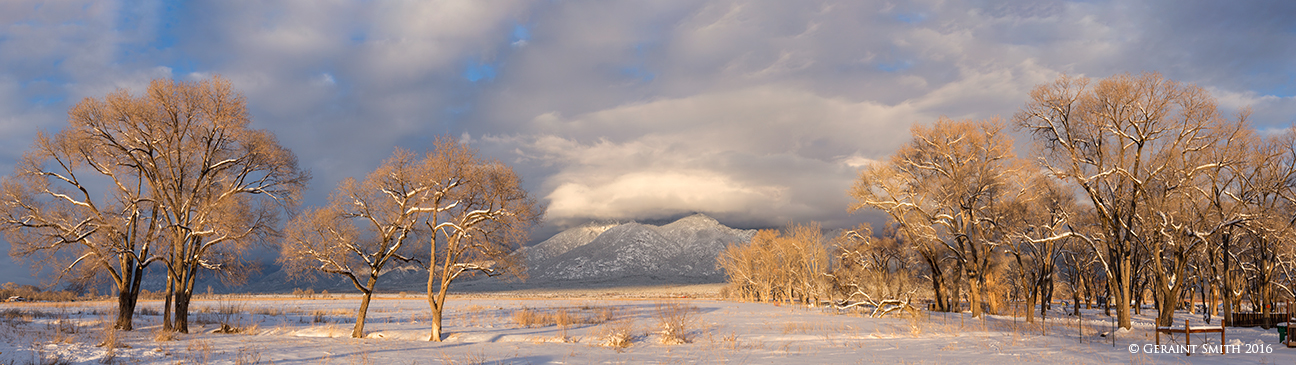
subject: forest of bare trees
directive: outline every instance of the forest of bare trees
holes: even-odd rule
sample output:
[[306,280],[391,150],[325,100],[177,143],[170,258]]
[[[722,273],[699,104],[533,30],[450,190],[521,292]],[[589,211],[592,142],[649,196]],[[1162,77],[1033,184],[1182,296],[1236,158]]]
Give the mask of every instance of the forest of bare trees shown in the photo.
[[[1162,326],[1170,324],[1177,309],[1230,320],[1238,311],[1270,312],[1278,302],[1291,300],[1296,236],[1296,136],[1292,130],[1258,131],[1248,125],[1249,110],[1232,117],[1221,116],[1214,99],[1202,88],[1169,80],[1154,72],[1137,75],[1118,75],[1099,80],[1065,76],[1034,89],[1025,105],[1011,119],[1012,129],[1031,139],[1030,157],[1016,157],[1010,129],[1001,120],[939,120],[929,126],[914,126],[911,140],[888,159],[867,166],[849,192],[852,212],[867,209],[883,212],[888,221],[880,232],[864,226],[833,237],[811,238],[797,227],[789,228],[790,238],[777,231],[760,232],[751,242],[731,245],[718,260],[730,278],[730,295],[761,301],[795,300],[846,307],[867,306],[877,313],[908,305],[915,297],[929,300],[934,310],[969,311],[975,316],[1006,311],[1010,302],[1024,308],[1028,322],[1037,308],[1043,316],[1057,295],[1070,302],[1074,311],[1100,303],[1115,312],[1118,325],[1129,329],[1131,312],[1151,303]],[[827,249],[834,260],[816,265],[818,272],[794,264]],[[806,284],[828,279],[830,290]]]

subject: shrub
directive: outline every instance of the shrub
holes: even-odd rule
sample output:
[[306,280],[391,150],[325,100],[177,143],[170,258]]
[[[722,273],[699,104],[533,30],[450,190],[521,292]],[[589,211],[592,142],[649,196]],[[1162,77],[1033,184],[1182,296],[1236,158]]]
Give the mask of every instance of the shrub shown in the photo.
[[668,303],[656,305],[656,314],[659,322],[660,330],[660,341],[664,344],[681,344],[691,342],[690,327],[692,327],[697,307],[684,305],[679,303]]

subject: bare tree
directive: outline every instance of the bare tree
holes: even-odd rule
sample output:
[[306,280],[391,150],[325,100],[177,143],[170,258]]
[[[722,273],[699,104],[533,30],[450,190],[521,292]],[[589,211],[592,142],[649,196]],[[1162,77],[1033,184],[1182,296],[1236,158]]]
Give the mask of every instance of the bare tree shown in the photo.
[[434,205],[436,196],[444,193],[429,176],[432,167],[427,158],[421,161],[413,153],[398,149],[392,156],[360,182],[350,178],[341,182],[331,197],[329,206],[304,212],[288,224],[280,258],[286,272],[295,277],[314,271],[345,276],[363,295],[351,337],[361,338],[370,301],[382,271],[392,260],[411,261],[413,248],[407,246],[420,235],[429,236],[430,232],[420,232],[423,216],[430,212],[445,207]]
[[842,309],[865,305],[874,307],[871,317],[879,317],[893,311],[908,309],[913,296],[917,289],[913,283],[914,260],[909,250],[896,235],[895,226],[889,226],[881,237],[875,237],[870,226],[866,224],[847,231],[836,239],[838,264],[829,275],[832,279],[837,290],[845,296],[837,304],[837,308]]
[[[155,223],[157,210],[136,170],[130,166],[130,162],[102,148],[104,141],[94,138],[93,132],[76,123],[74,118],[73,124],[53,137],[38,135],[34,147],[17,166],[14,176],[4,179],[0,197],[3,201],[3,229],[16,257],[41,256],[40,262],[61,268],[60,278],[91,282],[95,277],[106,274],[117,288],[118,310],[115,329],[133,330],[132,320],[145,268],[157,259],[154,246],[159,230]],[[95,180],[108,180],[97,184]]]
[[[1279,283],[1281,259],[1291,251],[1291,243],[1295,238],[1292,216],[1296,179],[1296,135],[1291,128],[1281,134],[1262,139],[1251,135],[1249,128],[1234,143],[1243,148],[1235,148],[1237,163],[1231,164],[1224,174],[1234,182],[1224,185],[1227,204],[1217,204],[1222,208],[1229,205],[1228,210],[1220,209],[1238,217],[1238,228],[1243,246],[1236,256],[1229,250],[1229,258],[1237,258],[1238,269],[1245,273],[1248,282],[1245,287],[1253,290],[1252,303],[1261,302],[1256,307],[1267,316],[1272,304],[1279,295],[1291,297],[1291,289]],[[1228,290],[1225,297],[1238,297],[1240,293],[1234,290]],[[1233,305],[1229,302],[1226,306],[1226,319],[1231,313]],[[1221,286],[1233,289],[1230,283],[1219,280]],[[1226,253],[1221,247],[1209,252]],[[1217,194],[1201,194],[1210,197]],[[1224,261],[1225,257],[1220,257],[1217,261]],[[1215,203],[1206,207],[1216,207]]]
[[1057,264],[1060,260],[1070,236],[1072,217],[1077,212],[1074,195],[1055,180],[1037,173],[1024,173],[1031,170],[1024,170],[1014,188],[1017,193],[994,210],[994,229],[1001,231],[1000,235],[1009,237],[1010,244],[1006,246],[1007,252],[1013,256],[1018,273],[1018,279],[1027,294],[1026,322],[1034,322],[1033,307],[1038,302],[1041,316],[1046,314],[1051,302],[1054,285],[1053,279],[1057,272]]
[[[309,175],[298,169],[296,155],[281,146],[270,132],[248,128],[246,101],[227,80],[218,77],[195,82],[177,82],[170,80],[155,80],[148,86],[145,95],[135,98],[125,95],[102,102],[88,100],[88,112],[75,117],[105,140],[112,141],[104,147],[128,158],[140,174],[158,207],[157,224],[162,227],[162,240],[167,242],[168,301],[173,302],[175,318],[169,329],[188,332],[188,307],[200,269],[211,270],[234,280],[241,280],[247,271],[240,256],[248,245],[263,244],[276,233],[278,211],[294,209]],[[141,111],[131,118],[119,119],[102,118],[92,110],[118,108],[132,104]]]
[[[1002,130],[1003,126],[997,120],[977,121],[954,121],[942,118],[931,127],[914,126],[913,140],[894,155],[889,163],[873,166],[863,172],[849,194],[857,201],[850,209],[877,208],[899,223],[907,241],[922,245],[935,244],[951,253],[962,277],[966,279],[969,286],[969,299],[974,317],[981,315],[987,277],[996,248],[1003,243],[1002,237],[993,237],[987,211],[1002,198],[1004,186],[1017,168],[1011,140]],[[933,285],[939,300],[941,295],[938,266],[932,264]],[[935,256],[928,246],[918,248],[927,255]]]
[[1106,271],[1120,326],[1130,328],[1130,303],[1134,298],[1133,286],[1136,246],[1150,243],[1156,233],[1154,217],[1144,214],[1153,189],[1171,187],[1179,179],[1174,170],[1189,171],[1203,166],[1187,166],[1176,162],[1198,160],[1188,155],[1200,154],[1218,139],[1213,137],[1219,120],[1212,100],[1201,88],[1169,81],[1157,74],[1143,74],[1138,76],[1118,75],[1102,80],[1091,89],[1088,79],[1063,76],[1053,83],[1038,86],[1031,94],[1031,100],[1013,117],[1018,125],[1031,132],[1042,147],[1042,163],[1053,175],[1078,187],[1093,207],[1102,232],[1091,236],[1080,236],[1097,252]]
[[535,203],[520,186],[520,179],[510,168],[498,162],[478,159],[472,150],[451,138],[441,137],[436,140],[435,149],[421,158],[402,149],[359,183],[351,179],[342,182],[326,208],[311,210],[290,223],[280,260],[292,276],[314,271],[346,276],[363,295],[352,337],[361,337],[369,303],[383,269],[393,260],[412,261],[425,239],[429,246],[428,300],[432,310],[432,341],[441,340],[441,318],[450,282],[466,273],[481,272],[489,275],[510,274],[521,275],[524,267],[515,251],[526,238],[531,226],[539,219]]
[[809,304],[816,304],[831,295],[829,289],[830,259],[827,246],[820,227],[817,223],[804,224],[790,224],[781,232],[777,230],[761,230],[746,244],[730,244],[717,258],[717,266],[725,271],[730,280],[730,291],[736,290],[739,298],[760,301],[799,301]]
[[[137,293],[142,266],[158,259],[168,267],[168,296],[166,328],[172,328],[170,314],[173,297],[176,311],[175,329],[187,331],[187,307],[200,267],[235,276],[244,270],[229,270],[231,265],[239,265],[242,249],[274,233],[276,207],[291,208],[308,176],[297,169],[295,155],[279,146],[269,132],[249,129],[244,98],[233,91],[229,82],[219,77],[197,82],[152,81],[143,96],[136,97],[121,89],[102,99],[87,98],[69,111],[69,129],[52,140],[41,137],[36,152],[19,168],[33,190],[57,201],[54,210],[43,210],[39,204],[8,206],[27,213],[10,211],[9,220],[41,225],[40,235],[57,238],[60,243],[80,242],[84,247],[104,247],[79,254],[86,260],[120,260],[117,270],[109,270],[122,291]],[[94,202],[96,187],[86,175],[104,177],[100,190],[111,202]],[[41,222],[33,214],[61,211],[62,217]],[[133,309],[133,299],[119,299],[123,312]],[[8,189],[10,198],[22,195],[19,189]],[[128,318],[119,318],[119,326],[129,326]],[[45,163],[58,165],[47,169]]]
[[450,285],[456,279],[466,274],[482,273],[489,276],[508,275],[525,278],[526,273],[522,255],[515,251],[526,241],[531,229],[540,219],[540,211],[535,200],[521,187],[521,179],[512,168],[498,161],[477,158],[475,151],[449,137],[437,138],[435,150],[427,158],[432,166],[429,181],[441,190],[432,197],[433,209],[424,224],[433,234],[429,237],[430,249],[429,275],[427,283],[427,298],[432,314],[432,325],[429,341],[442,341],[442,318]]
[[767,301],[772,291],[771,283],[763,277],[774,270],[762,266],[760,247],[758,243],[772,241],[771,235],[777,235],[775,230],[760,230],[748,243],[731,242],[717,255],[717,268],[723,270],[728,278],[729,285],[726,289],[729,293],[728,297],[736,297],[741,300],[762,301]]

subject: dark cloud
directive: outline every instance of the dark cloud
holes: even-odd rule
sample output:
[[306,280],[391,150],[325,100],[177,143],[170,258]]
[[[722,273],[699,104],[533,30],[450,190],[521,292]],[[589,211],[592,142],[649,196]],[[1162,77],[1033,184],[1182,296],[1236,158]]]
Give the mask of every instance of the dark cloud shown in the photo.
[[701,211],[728,223],[755,227],[816,219],[836,228],[870,218],[848,214],[845,192],[862,164],[885,157],[904,141],[912,123],[929,123],[942,115],[958,118],[1008,117],[1023,104],[1029,89],[1062,73],[1100,77],[1123,72],[1161,71],[1173,79],[1200,84],[1217,96],[1226,114],[1253,105],[1257,128],[1278,129],[1296,121],[1295,5],[1285,2],[1255,2],[875,1],[756,2],[752,1],[445,1],[423,2],[218,2],[10,1],[0,5],[0,170],[9,171],[36,132],[61,129],[68,108],[83,97],[99,97],[117,88],[140,90],[151,78],[226,76],[247,96],[256,127],[272,130],[315,173],[307,203],[320,203],[341,179],[366,174],[397,147],[424,150],[438,134],[451,134],[518,168],[532,192],[548,204],[550,229],[591,219],[654,219]]

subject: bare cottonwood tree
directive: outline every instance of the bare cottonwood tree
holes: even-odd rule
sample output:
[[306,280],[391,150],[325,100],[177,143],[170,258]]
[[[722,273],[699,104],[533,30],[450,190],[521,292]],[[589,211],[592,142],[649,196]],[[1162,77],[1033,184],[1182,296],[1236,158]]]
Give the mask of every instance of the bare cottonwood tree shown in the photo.
[[1213,101],[1201,88],[1166,80],[1160,74],[1150,73],[1137,76],[1119,75],[1101,80],[1091,89],[1088,79],[1063,76],[1054,82],[1038,86],[1031,94],[1031,100],[1013,117],[1016,123],[1033,134],[1042,147],[1042,163],[1055,176],[1079,188],[1094,209],[1102,232],[1091,236],[1080,236],[1096,251],[1106,272],[1121,327],[1130,328],[1130,303],[1134,298],[1135,254],[1136,246],[1150,242],[1156,233],[1152,219],[1161,219],[1147,215],[1145,207],[1154,189],[1174,186],[1172,181],[1181,180],[1174,170],[1189,171],[1204,166],[1192,166],[1176,163],[1177,159],[1196,161],[1191,155],[1203,153],[1218,138],[1212,138],[1220,120],[1215,113]]
[[837,308],[842,309],[867,305],[874,308],[870,316],[879,317],[893,311],[911,309],[910,304],[917,289],[913,283],[914,274],[917,270],[912,266],[916,263],[909,250],[896,235],[895,226],[888,226],[881,237],[874,237],[871,226],[865,224],[844,232],[835,239],[838,263],[828,276],[832,279],[837,290],[843,295],[843,299],[837,303]]
[[[79,226],[66,226],[61,241],[108,241],[114,257],[142,265],[157,259],[168,266],[168,295],[166,327],[171,330],[171,299],[175,306],[175,330],[187,331],[187,306],[200,268],[228,274],[240,274],[243,270],[227,270],[238,263],[243,248],[275,232],[275,208],[291,208],[308,176],[297,169],[295,156],[278,144],[269,132],[249,129],[245,101],[226,80],[218,77],[196,82],[154,80],[138,98],[121,89],[102,99],[87,98],[69,110],[69,129],[52,140],[41,138],[37,151],[23,166],[20,175],[55,181],[62,186],[52,189],[30,184],[68,207],[65,218],[82,217]],[[84,175],[104,177],[101,190],[113,201],[94,203],[93,184]],[[137,281],[142,268],[133,268],[125,275],[120,264],[114,281]],[[109,259],[106,254],[81,254],[88,259]],[[137,284],[129,284],[121,290],[138,292]]]
[[[900,224],[906,240],[920,244],[934,244],[951,252],[960,274],[969,284],[969,299],[974,317],[981,315],[987,277],[997,247],[1004,243],[1002,237],[994,237],[988,224],[989,210],[1001,199],[1010,175],[1017,169],[1011,141],[998,120],[972,121],[954,121],[942,118],[929,128],[917,124],[913,129],[913,140],[898,151],[888,163],[873,166],[865,170],[849,193],[856,201],[850,209],[876,208],[883,211]],[[939,265],[931,268],[936,296],[941,295],[938,277]]]
[[427,258],[429,267],[428,296],[433,318],[431,341],[441,341],[441,317],[450,283],[465,273],[478,272],[494,275],[506,273],[519,274],[524,267],[514,253],[539,217],[534,202],[520,186],[520,179],[510,168],[498,162],[478,159],[472,150],[451,138],[441,137],[436,140],[434,149],[421,159],[411,152],[400,150],[361,182],[349,179],[342,182],[326,208],[310,210],[290,223],[280,260],[292,275],[300,275],[313,270],[347,277],[363,295],[352,337],[361,337],[369,303],[383,269],[393,260],[413,261],[424,240],[430,245]]
[[435,149],[429,156],[429,162],[434,166],[428,180],[444,190],[433,198],[434,206],[439,208],[431,212],[424,224],[431,231],[429,273],[427,284],[427,299],[432,315],[432,325],[429,341],[442,341],[442,320],[448,291],[452,282],[463,275],[484,274],[489,276],[508,275],[525,278],[525,266],[522,255],[515,251],[527,240],[531,229],[540,219],[540,210],[536,202],[522,187],[520,178],[512,168],[498,161],[478,158],[474,150],[450,137],[440,137],[435,143]]
[[[1209,241],[1230,244],[1210,247],[1208,259],[1218,265],[1211,265],[1212,281],[1224,295],[1225,318],[1230,318],[1238,299],[1246,289],[1252,290],[1251,301],[1266,316],[1279,293],[1290,298],[1290,288],[1279,284],[1281,257],[1291,251],[1291,241],[1296,240],[1292,218],[1296,178],[1296,135],[1292,129],[1266,138],[1255,136],[1248,127],[1240,132],[1226,144],[1234,148],[1220,148],[1221,160],[1232,161],[1222,169],[1208,169],[1207,174],[1219,177],[1200,191],[1199,205],[1203,214],[1200,236],[1205,240],[1213,239],[1212,231],[1232,229],[1230,240],[1222,237]],[[1240,272],[1247,280],[1246,285],[1234,285],[1230,279],[1233,272]],[[1236,259],[1233,265],[1221,265]]]
[[5,178],[0,195],[3,206],[2,226],[8,240],[13,246],[12,255],[19,257],[40,256],[40,264],[51,264],[61,270],[60,279],[91,280],[98,276],[108,276],[117,289],[118,309],[115,329],[133,330],[132,320],[145,268],[157,259],[155,246],[159,231],[155,223],[157,210],[142,180],[129,161],[103,148],[104,142],[73,119],[73,125],[52,137],[38,134],[34,148],[19,163],[13,176]]
[[830,296],[830,284],[828,275],[831,270],[827,244],[817,223],[803,224],[789,224],[782,232],[778,230],[761,230],[754,235],[750,242],[730,244],[717,258],[717,267],[723,269],[729,277],[731,286],[729,290],[741,298],[759,301],[799,301],[809,304],[816,304]]
[[[281,146],[269,131],[250,129],[245,98],[233,90],[229,81],[218,77],[195,82],[178,82],[171,80],[154,80],[141,97],[131,97],[123,93],[106,101],[88,100],[83,103],[85,113],[72,115],[109,143],[105,147],[113,153],[128,157],[138,170],[158,208],[157,218],[167,250],[165,262],[168,268],[168,300],[173,301],[175,318],[170,328],[180,332],[188,332],[188,307],[201,268],[238,279],[247,272],[240,255],[250,245],[263,243],[276,234],[278,211],[294,209],[309,175],[298,168],[296,155]],[[141,111],[130,118],[120,119],[103,118],[95,110],[121,108],[125,105],[133,105]]]
[[769,277],[779,272],[778,268],[771,266],[773,262],[764,258],[772,256],[772,247],[779,234],[776,230],[759,230],[748,243],[732,242],[722,251],[717,255],[717,267],[723,270],[728,278],[729,285],[726,289],[732,296],[742,300],[761,301],[771,301],[774,294],[774,281]]
[[[1064,251],[1072,229],[1072,217],[1078,210],[1074,195],[1054,179],[1037,173],[1028,173],[1024,169],[1013,189],[1016,193],[997,208],[994,215],[994,228],[1009,240],[1006,250],[1014,259],[1019,282],[1027,294],[1026,303],[1028,308],[1033,308],[1038,303],[1041,316],[1045,316],[1051,302],[1058,263]],[[1034,322],[1033,309],[1026,310],[1026,322]]]
[[428,236],[431,232],[421,231],[425,214],[445,207],[435,205],[437,196],[444,193],[429,176],[432,169],[429,159],[419,160],[414,153],[398,149],[391,157],[361,181],[349,178],[341,182],[331,197],[329,207],[309,209],[288,224],[280,258],[286,272],[295,277],[314,271],[345,276],[363,294],[351,337],[362,338],[369,303],[383,269],[393,260],[408,261],[413,260],[411,242],[417,244],[419,235]]

